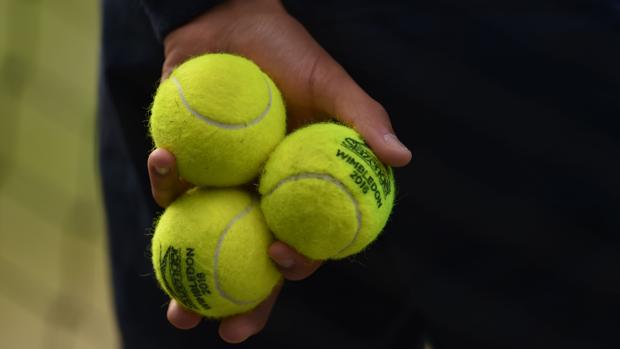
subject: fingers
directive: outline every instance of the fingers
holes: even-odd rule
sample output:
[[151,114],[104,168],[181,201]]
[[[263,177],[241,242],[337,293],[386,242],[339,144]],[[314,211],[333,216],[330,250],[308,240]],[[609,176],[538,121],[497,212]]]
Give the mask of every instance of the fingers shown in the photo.
[[229,343],[240,343],[244,341],[249,337],[261,331],[266,324],[272,309],[278,296],[282,286],[282,282],[274,288],[271,295],[254,309],[247,313],[236,315],[223,319],[220,324],[219,331],[220,337],[225,341]]
[[343,97],[338,98],[336,106],[336,110],[333,115],[337,115],[338,119],[346,124],[351,126],[359,132],[381,161],[391,166],[399,167],[408,164],[411,160],[412,156],[411,152],[405,145],[400,142],[393,129],[388,115],[385,109],[377,102],[371,98],[357,86],[351,87],[352,92],[345,98]]
[[317,261],[311,260],[295,251],[293,248],[280,241],[276,241],[269,247],[268,252],[270,256],[278,266],[282,274],[286,279],[296,281],[301,280],[306,278],[316,271],[321,264],[321,261]]
[[317,62],[310,77],[310,84],[316,107],[322,112],[333,116],[340,121],[356,129],[374,151],[381,161],[391,166],[403,166],[410,162],[412,155],[410,150],[400,142],[392,127],[388,113],[381,105],[362,90],[340,65],[330,58],[324,58]]
[[159,148],[153,151],[149,156],[147,165],[148,169],[152,193],[153,197],[159,206],[166,207],[177,197],[191,187],[187,182],[182,181],[179,177],[176,166],[176,161],[173,155],[164,149]]
[[[273,307],[282,287],[281,281],[273,290],[269,297],[262,302],[250,312],[231,316],[223,319],[220,323],[219,330],[220,337],[225,341],[229,343],[241,343],[251,336],[261,331],[266,324]],[[167,315],[168,321],[177,328],[185,330],[195,328],[200,322],[202,317],[195,313],[182,307],[177,301],[171,300],[168,308]]]
[[202,318],[201,316],[184,308],[178,304],[175,300],[171,300],[168,307],[167,314],[167,318],[170,323],[177,328],[185,330],[193,328],[199,324]]

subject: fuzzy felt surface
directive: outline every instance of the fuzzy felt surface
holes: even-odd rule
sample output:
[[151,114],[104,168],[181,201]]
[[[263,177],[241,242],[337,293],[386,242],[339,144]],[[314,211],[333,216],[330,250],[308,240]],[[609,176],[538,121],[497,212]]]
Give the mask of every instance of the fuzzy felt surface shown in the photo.
[[346,257],[359,252],[368,246],[382,231],[390,216],[394,201],[395,185],[392,169],[382,164],[354,129],[335,123],[316,123],[297,130],[286,137],[273,152],[266,164],[260,179],[259,190],[262,196],[261,205],[267,223],[277,238],[289,244],[305,255],[313,259],[336,259]]
[[172,203],[158,219],[152,241],[152,262],[156,277],[162,289],[171,297],[177,300],[187,308],[209,318],[218,318],[249,311],[268,296],[281,277],[279,272],[267,254],[267,249],[273,239],[264,220],[256,198],[240,189],[192,189]]
[[175,155],[181,177],[195,185],[232,186],[247,183],[257,177],[268,156],[286,133],[286,115],[284,101],[276,85],[254,62],[240,56],[221,53],[210,53],[190,59],[175,69],[169,78],[161,83],[153,99],[149,121],[149,129],[155,146],[166,149]]

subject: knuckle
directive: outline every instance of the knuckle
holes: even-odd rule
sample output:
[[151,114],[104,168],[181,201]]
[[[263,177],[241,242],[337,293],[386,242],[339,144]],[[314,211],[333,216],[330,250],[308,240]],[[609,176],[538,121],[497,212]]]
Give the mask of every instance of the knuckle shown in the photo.
[[369,105],[368,107],[369,115],[372,115],[373,117],[386,118],[388,115],[387,111],[383,105],[378,102],[374,100],[372,100]]

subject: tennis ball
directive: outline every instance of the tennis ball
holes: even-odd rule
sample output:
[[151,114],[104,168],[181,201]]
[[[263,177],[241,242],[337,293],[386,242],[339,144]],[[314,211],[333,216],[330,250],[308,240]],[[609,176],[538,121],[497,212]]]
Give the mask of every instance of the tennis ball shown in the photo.
[[160,84],[154,96],[149,122],[150,133],[156,147],[164,148],[175,155],[180,176],[191,183],[202,186],[232,186],[246,183],[257,177],[263,164],[273,149],[283,138],[286,132],[285,107],[281,94],[272,80],[253,62],[241,56],[224,53],[211,53],[195,57],[178,66],[167,79]]
[[239,189],[230,188],[208,189],[193,188],[172,203],[158,219],[152,241],[152,262],[156,278],[161,288],[171,297],[175,299],[188,309],[210,318],[219,318],[251,310],[271,293],[273,288],[281,280],[281,275],[267,254],[267,249],[273,239],[261,213],[257,198]]
[[268,225],[278,239],[290,245],[302,254],[312,259],[339,259],[359,252],[371,243],[379,234],[387,222],[393,206],[395,186],[392,169],[382,164],[365,143],[361,136],[353,129],[336,123],[317,123],[297,130],[287,136],[274,151],[265,165],[259,184],[259,191],[262,196],[261,206]]

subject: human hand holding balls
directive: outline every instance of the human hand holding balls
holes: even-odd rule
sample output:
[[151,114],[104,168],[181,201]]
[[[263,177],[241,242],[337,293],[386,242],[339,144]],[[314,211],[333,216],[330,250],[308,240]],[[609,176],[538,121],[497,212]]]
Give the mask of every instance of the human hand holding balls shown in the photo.
[[[386,111],[360,88],[340,65],[312,38],[299,22],[290,16],[278,2],[243,1],[229,0],[171,32],[164,40],[165,60],[163,67],[163,81],[167,78],[171,71],[189,58],[208,52],[233,52],[252,59],[271,77],[282,93],[287,107],[287,124],[290,130],[305,124],[325,120],[325,115],[330,115],[357,130],[382,162],[392,166],[404,166],[411,160],[411,153],[396,138]],[[193,185],[179,176],[176,159],[170,152],[159,147],[151,153],[148,160],[148,169],[153,197],[161,207],[166,207]],[[276,287],[270,296],[249,312],[224,318],[219,323],[219,334],[227,342],[241,342],[262,329],[268,320],[270,312],[277,299],[279,286]],[[320,264],[304,257],[282,242],[274,241],[267,250],[270,256],[286,280],[301,280],[314,272]],[[175,301],[171,301],[168,310],[168,320],[176,327],[186,329],[196,326],[202,317],[195,312],[182,307]]]
[[[177,156],[181,176],[203,186],[189,191],[174,201],[158,219],[152,242],[152,262],[158,282],[166,293],[187,308],[207,317],[219,318],[249,311],[266,298],[281,278],[266,252],[272,240],[269,231],[307,257],[316,260],[345,257],[364,249],[382,231],[391,210],[394,193],[392,172],[379,161],[353,129],[333,123],[319,123],[297,130],[283,141],[285,125],[284,105],[277,87],[254,63],[240,56],[222,53],[201,55],[181,64],[158,89],[151,109],[150,128],[154,143],[173,152]],[[266,225],[256,199],[241,189],[208,189],[204,187],[243,185],[256,177],[269,156],[260,181],[261,205],[267,219]]]

